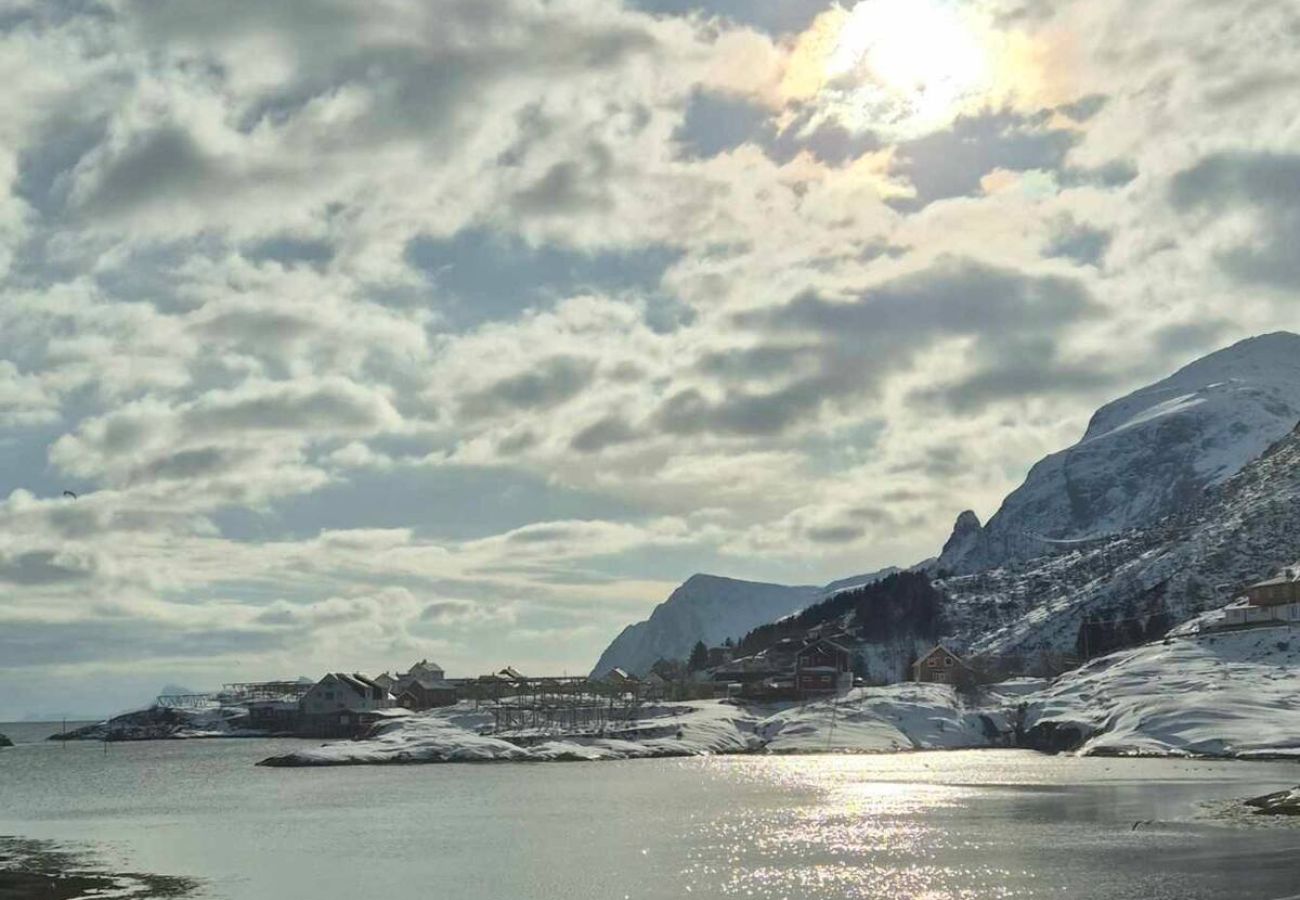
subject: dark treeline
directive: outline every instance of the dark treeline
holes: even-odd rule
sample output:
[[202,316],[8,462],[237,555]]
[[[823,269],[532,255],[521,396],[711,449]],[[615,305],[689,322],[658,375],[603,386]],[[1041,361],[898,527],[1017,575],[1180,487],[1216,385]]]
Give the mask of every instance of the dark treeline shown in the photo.
[[747,634],[738,645],[742,654],[748,655],[761,651],[788,637],[798,637],[817,625],[848,618],[847,625],[857,630],[862,640],[871,643],[883,643],[896,638],[919,637],[935,641],[943,628],[945,595],[935,587],[925,574],[916,572],[899,572],[866,586],[838,593],[783,620],[758,627]]
[[1076,640],[1076,652],[1080,658],[1087,660],[1156,640],[1164,636],[1175,623],[1171,614],[1163,607],[1145,616],[1136,615],[1132,609],[1126,610],[1125,614],[1110,616],[1092,616],[1081,623]]

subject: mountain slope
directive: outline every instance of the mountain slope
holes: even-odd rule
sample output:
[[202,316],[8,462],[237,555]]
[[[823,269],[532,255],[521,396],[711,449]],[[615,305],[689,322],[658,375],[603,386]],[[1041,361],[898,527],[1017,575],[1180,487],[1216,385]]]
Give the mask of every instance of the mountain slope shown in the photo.
[[1224,482],[1300,422],[1300,334],[1276,333],[1249,339],[1193,363],[1166,379],[1107,405],[1095,414],[1081,442],[1034,465],[1024,484],[1008,496],[998,513],[982,529],[972,514],[964,513],[938,562],[937,569],[966,574],[1070,548],[1070,542],[1094,540],[1154,522],[1199,499],[1207,487]]
[[744,581],[703,574],[694,575],[673,592],[666,601],[655,608],[647,620],[627,626],[602,654],[591,674],[599,676],[616,666],[637,674],[645,674],[658,659],[685,659],[697,640],[714,647],[729,638],[738,640],[755,627],[792,614],[832,593],[872,582],[896,570],[888,569],[880,572],[845,578],[826,586],[790,586]]
[[1176,623],[1228,603],[1243,584],[1271,575],[1300,558],[1300,427],[1296,428],[1241,472],[1209,490],[1194,503],[1152,525],[1017,566],[946,579],[938,584],[949,595],[948,614],[956,635],[974,652],[1025,657],[1040,653],[1074,652],[1081,624],[1089,617],[1134,622],[1159,614]]
[[789,586],[743,581],[698,573],[686,581],[653,611],[649,619],[628,626],[605,650],[593,670],[593,675],[600,675],[617,666],[637,674],[644,674],[659,658],[684,659],[698,640],[714,646],[729,638],[737,639],[755,625],[774,620],[804,607],[819,597],[820,589],[814,586]]

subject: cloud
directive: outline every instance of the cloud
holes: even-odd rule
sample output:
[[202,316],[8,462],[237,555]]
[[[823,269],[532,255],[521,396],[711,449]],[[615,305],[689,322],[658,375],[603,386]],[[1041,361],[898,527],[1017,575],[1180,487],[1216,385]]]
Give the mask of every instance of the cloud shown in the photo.
[[1224,342],[1294,325],[1295,165],[1295,9],[1275,0],[1241,11],[1187,0],[968,6],[975,35],[998,52],[993,81],[951,103],[903,77],[883,96],[870,65],[829,59],[875,37],[879,6],[806,0],[394,0],[382,4],[117,1],[21,5],[0,35],[0,477],[0,635],[0,665],[60,697],[137,690],[140,678],[206,685],[248,675],[390,668],[426,654],[469,674],[489,658],[541,671],[575,669],[696,569],[799,582],[931,556],[962,507],[988,514],[1037,458],[1076,439],[1101,396],[1119,395]]
[[595,366],[590,360],[568,356],[560,356],[543,361],[530,371],[525,371],[500,380],[483,389],[465,396],[461,407],[466,416],[476,418],[506,414],[513,411],[548,409],[571,399],[593,382]]
[[1113,239],[1111,232],[1078,222],[1066,215],[1055,223],[1043,254],[1048,257],[1069,259],[1081,265],[1098,265],[1102,260]]
[[[954,409],[972,408],[995,395],[1031,394],[1048,389],[1049,379],[991,367],[1032,343],[1036,355],[1053,354],[1056,336],[1077,323],[1098,316],[1102,309],[1079,282],[1056,276],[1033,276],[972,261],[948,258],[927,269],[834,299],[806,291],[779,308],[737,316],[739,324],[783,343],[708,354],[700,363],[707,371],[752,374],[798,370],[798,362],[810,368],[778,388],[761,392],[736,387],[711,400],[698,389],[685,389],[668,398],[656,414],[658,425],[673,434],[708,432],[748,435],[778,434],[819,413],[829,403],[878,391],[885,379],[905,370],[922,354],[944,341],[967,339],[964,354],[980,371],[946,393]],[[796,335],[817,336],[817,344],[794,347],[784,343]]]
[[576,432],[569,445],[575,450],[582,453],[596,453],[607,448],[628,442],[636,438],[636,431],[627,421],[616,415],[609,415]]
[[42,550],[36,550],[7,556],[0,554],[0,580],[14,585],[28,587],[63,584],[89,580],[95,573],[94,560],[80,559],[74,554]]
[[978,195],[983,178],[996,170],[1023,172],[1032,170],[1053,171],[1063,168],[1067,154],[1082,138],[1074,129],[1052,127],[1050,116],[1043,114],[1030,116],[1008,111],[959,117],[949,129],[900,144],[895,152],[891,173],[907,180],[914,192],[911,196],[890,201],[900,209],[917,210],[942,199]]
[[511,234],[483,229],[466,229],[449,238],[416,237],[406,247],[405,256],[447,300],[439,309],[451,328],[467,328],[492,320],[509,320],[529,309],[549,309],[568,297],[585,292],[655,294],[666,269],[682,254],[663,246],[641,248],[635,251],[614,250],[583,252],[552,244],[532,245]]
[[1175,208],[1186,213],[1217,212],[1225,206],[1245,209],[1258,215],[1258,223],[1247,239],[1219,251],[1218,260],[1222,268],[1238,281],[1284,289],[1300,288],[1300,262],[1294,250],[1300,240],[1300,155],[1266,153],[1226,152],[1205,157],[1193,166],[1178,173],[1171,182],[1170,195]]

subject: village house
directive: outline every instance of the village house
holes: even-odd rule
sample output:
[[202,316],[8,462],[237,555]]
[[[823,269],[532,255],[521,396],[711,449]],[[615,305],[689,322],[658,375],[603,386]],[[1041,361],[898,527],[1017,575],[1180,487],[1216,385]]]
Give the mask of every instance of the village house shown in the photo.
[[611,669],[602,676],[600,680],[609,685],[616,687],[625,687],[639,683],[639,679],[632,675],[624,669],[620,667],[616,667]]
[[1238,626],[1275,623],[1300,624],[1300,570],[1288,569],[1279,576],[1246,587],[1239,598],[1224,609],[1223,626]]
[[275,733],[290,733],[297,730],[300,714],[300,701],[281,697],[280,699],[258,699],[246,701],[245,705],[248,711],[248,728]]
[[380,685],[363,675],[337,672],[328,674],[303,695],[299,703],[302,732],[314,736],[330,737],[355,735],[361,731],[364,725],[378,717],[375,714],[394,707],[394,697]]
[[975,673],[962,659],[940,644],[916,661],[913,667],[913,681],[954,685],[975,681]]
[[414,711],[418,711],[454,705],[458,700],[459,692],[457,686],[444,680],[427,677],[420,677],[408,682],[396,698],[396,702],[399,707]]
[[423,680],[437,682],[445,681],[445,672],[439,665],[425,659],[413,664],[406,673],[399,674],[393,679],[393,683],[384,686],[396,696],[404,692],[408,686],[417,680]]
[[794,681],[797,694],[803,699],[821,696],[831,696],[848,690],[852,687],[853,679],[850,651],[842,645],[827,638],[820,638],[804,646],[795,653]]

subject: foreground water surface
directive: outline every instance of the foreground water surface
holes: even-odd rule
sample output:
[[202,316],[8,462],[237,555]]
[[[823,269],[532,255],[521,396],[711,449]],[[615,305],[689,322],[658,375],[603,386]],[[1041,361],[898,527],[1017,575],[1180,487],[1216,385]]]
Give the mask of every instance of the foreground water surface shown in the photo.
[[199,896],[237,900],[278,896],[310,898],[443,897],[459,900],[727,897],[762,898],[1171,898],[1280,898],[1300,893],[1300,828],[1244,817],[1227,801],[1300,784],[1300,765],[1080,759],[1006,750],[872,756],[741,757],[576,764],[512,764],[316,769],[256,769],[255,761],[311,742],[276,740],[211,740],[128,744],[26,743],[0,753],[0,834],[93,849],[109,868],[197,879]]

